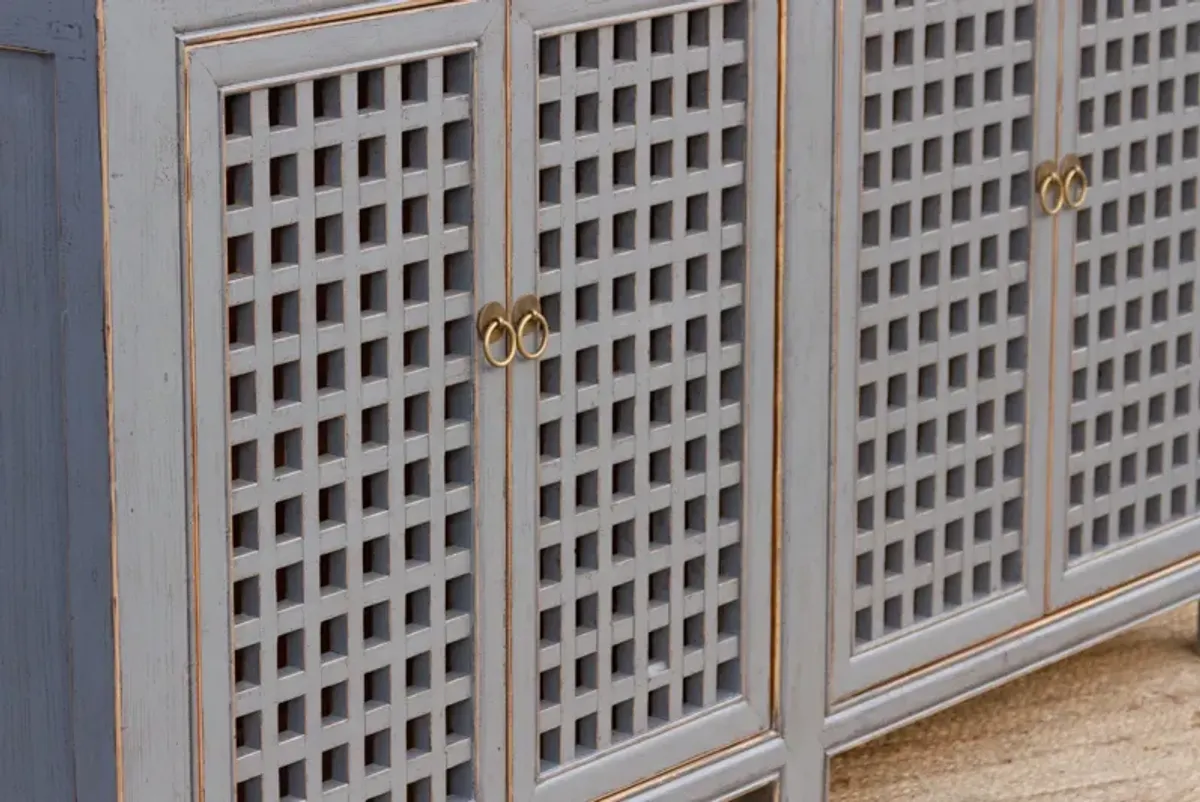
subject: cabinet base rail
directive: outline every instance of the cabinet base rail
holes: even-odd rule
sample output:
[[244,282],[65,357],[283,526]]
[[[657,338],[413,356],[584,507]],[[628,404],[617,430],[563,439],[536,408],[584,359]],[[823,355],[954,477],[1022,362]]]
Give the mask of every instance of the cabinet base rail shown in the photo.
[[1152,617],[1199,598],[1196,590],[1200,582],[1200,560],[1192,559],[1164,573],[1061,616],[1055,616],[994,641],[960,659],[885,686],[835,709],[826,720],[823,740],[828,756],[833,756],[936,713],[1114,637]]

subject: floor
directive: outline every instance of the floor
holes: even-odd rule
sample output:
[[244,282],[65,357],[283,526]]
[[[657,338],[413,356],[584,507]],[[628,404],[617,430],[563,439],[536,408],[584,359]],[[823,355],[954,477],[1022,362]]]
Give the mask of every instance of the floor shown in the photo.
[[1200,802],[1200,653],[1196,651],[1197,609],[1194,603],[1158,617],[1110,641],[833,759],[830,802],[1196,802]]

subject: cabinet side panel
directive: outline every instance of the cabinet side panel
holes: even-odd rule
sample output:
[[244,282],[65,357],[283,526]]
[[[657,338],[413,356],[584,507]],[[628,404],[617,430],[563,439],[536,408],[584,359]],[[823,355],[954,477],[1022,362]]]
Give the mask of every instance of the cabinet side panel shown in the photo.
[[0,389],[0,557],[0,694],[5,701],[0,719],[0,799],[68,799],[85,786],[91,799],[108,802],[116,793],[108,458],[103,320],[103,273],[94,5],[76,0],[10,2],[0,17],[0,240]]
[[63,429],[62,376],[54,115],[55,61],[47,54],[0,50],[0,95],[5,98],[6,112],[0,119],[0,238],[7,253],[0,275],[0,336],[7,345],[0,352],[0,386],[7,388],[0,398],[0,591],[4,614],[0,619],[0,687],[4,688],[3,748],[0,752],[0,788],[5,798],[68,798],[73,793],[71,776],[58,768],[70,762],[69,685],[65,567],[68,535],[65,504],[66,446]]

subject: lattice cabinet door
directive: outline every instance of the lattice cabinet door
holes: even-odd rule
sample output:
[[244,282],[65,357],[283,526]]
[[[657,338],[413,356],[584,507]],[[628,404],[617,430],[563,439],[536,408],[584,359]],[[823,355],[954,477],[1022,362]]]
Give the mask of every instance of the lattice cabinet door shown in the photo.
[[512,32],[512,164],[513,308],[526,357],[513,366],[512,661],[514,799],[574,802],[596,799],[762,732],[770,725],[774,370],[777,7],[766,1],[694,2],[665,8],[655,1],[535,2],[516,2]]
[[[833,499],[834,607],[832,689],[835,702],[1032,620],[1042,611],[1051,293],[1052,219],[1038,206],[1038,165],[1054,155],[1057,3],[1040,0],[849,0],[841,11],[843,107],[837,130],[839,199],[836,289],[835,479]],[[1060,199],[1052,186],[1048,195],[1052,212]]]
[[502,3],[478,2],[206,44],[184,42],[189,234],[189,339],[192,349],[198,652],[202,775],[210,799],[253,801],[437,802],[504,799],[504,530],[505,393],[503,372],[485,367],[476,336],[476,311],[485,301],[505,298],[503,217],[486,211],[504,208],[504,130],[480,124],[504,110]]
[[1064,35],[1064,89],[1061,155],[1081,171],[1070,191],[1079,208],[1067,209],[1060,224],[1058,364],[1055,437],[1058,453],[1054,468],[1055,529],[1051,554],[1051,602],[1059,607],[1156,570],[1200,551],[1200,337],[1197,186],[1200,181],[1200,3],[1169,0],[1083,1],[1067,4]]

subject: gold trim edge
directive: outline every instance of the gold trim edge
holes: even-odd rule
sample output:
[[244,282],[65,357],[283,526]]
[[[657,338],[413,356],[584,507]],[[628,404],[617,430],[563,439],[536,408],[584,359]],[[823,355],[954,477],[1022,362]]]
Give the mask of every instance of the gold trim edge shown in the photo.
[[600,797],[596,802],[627,802],[636,795],[670,783],[690,773],[730,758],[781,737],[779,733],[773,730],[768,730],[719,748],[698,755],[687,761],[607,796]]
[[[187,379],[188,419],[186,423],[190,445],[186,462],[191,475],[186,482],[190,496],[188,507],[189,538],[191,615],[193,628],[191,648],[193,652],[193,731],[192,760],[195,773],[193,780],[197,802],[206,802],[204,699],[204,674],[202,644],[203,621],[199,575],[200,567],[200,517],[198,483],[198,391],[196,383],[193,228],[192,162],[191,155],[191,48],[181,42],[180,52],[181,132],[181,164],[183,277],[185,346]],[[228,554],[229,559],[232,567],[232,554]]]
[[107,94],[107,31],[103,0],[95,0],[96,33],[99,155],[100,160],[102,248],[103,337],[105,354],[106,410],[109,486],[110,595],[113,641],[113,678],[115,791],[117,802],[125,800],[123,692],[119,587],[118,520],[117,508],[115,442],[115,398],[112,275],[108,123]]
[[774,321],[774,366],[772,492],[771,594],[771,613],[769,704],[770,721],[777,729],[781,722],[783,675],[782,657],[783,575],[783,528],[782,487],[783,459],[783,412],[785,395],[783,370],[784,358],[784,299],[786,264],[786,179],[787,149],[786,145],[788,0],[777,0],[777,37],[776,136],[776,231]]
[[398,0],[398,2],[374,3],[352,7],[347,9],[325,11],[236,25],[205,29],[179,35],[179,40],[189,49],[257,39],[350,23],[356,23],[435,6],[449,6],[483,2],[489,0]]

